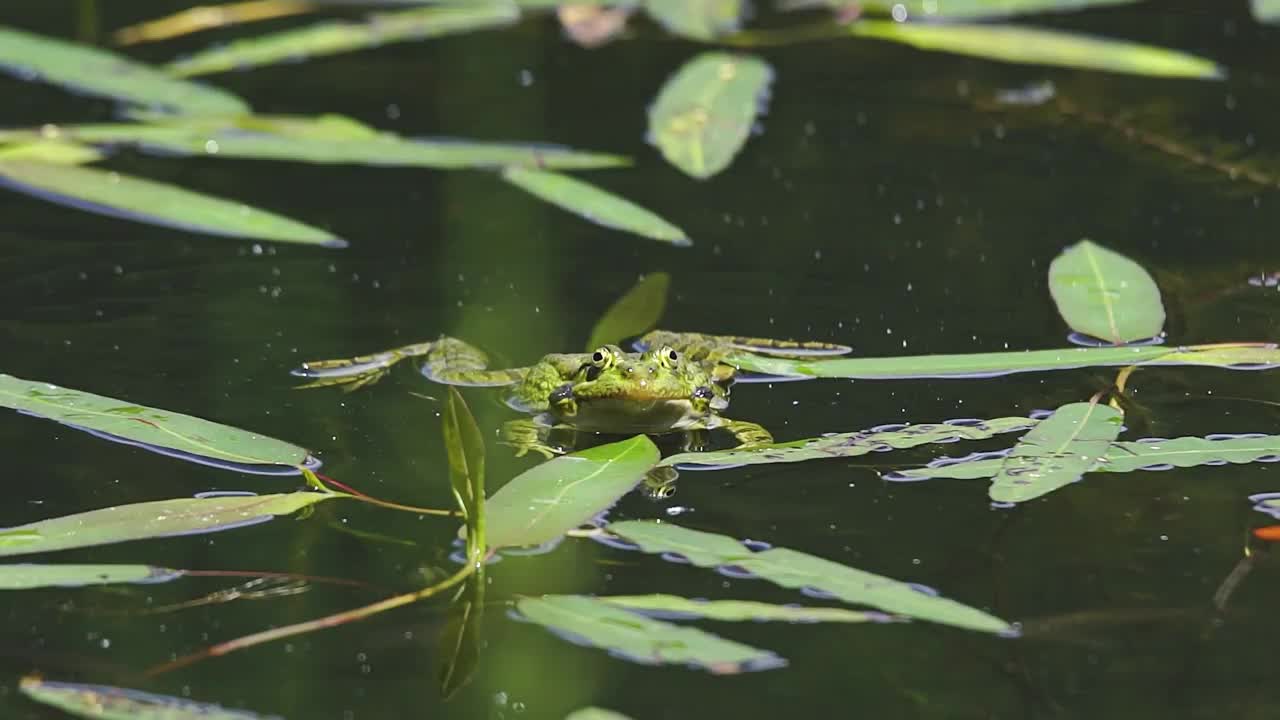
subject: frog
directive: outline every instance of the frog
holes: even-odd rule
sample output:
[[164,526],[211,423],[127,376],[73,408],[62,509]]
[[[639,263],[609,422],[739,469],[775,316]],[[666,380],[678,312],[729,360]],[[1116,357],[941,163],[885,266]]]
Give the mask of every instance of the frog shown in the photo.
[[[568,447],[550,442],[555,431],[654,435],[683,432],[687,450],[704,431],[727,430],[742,449],[773,443],[772,433],[757,423],[731,419],[721,414],[729,405],[729,389],[739,375],[731,360],[733,354],[752,351],[778,356],[847,354],[847,346],[825,343],[674,332],[659,330],[643,335],[628,352],[615,344],[605,344],[588,353],[550,353],[528,367],[489,369],[486,353],[460,339],[444,336],[432,342],[416,344],[346,360],[312,361],[293,372],[313,380],[303,387],[340,385],[349,390],[369,385],[386,375],[395,363],[411,357],[424,357],[420,371],[430,380],[447,385],[503,387],[505,404],[528,417],[510,421],[503,428],[504,441],[515,448],[517,457],[534,451],[548,458],[568,451]],[[674,477],[674,472],[646,481],[651,493],[661,497]]]

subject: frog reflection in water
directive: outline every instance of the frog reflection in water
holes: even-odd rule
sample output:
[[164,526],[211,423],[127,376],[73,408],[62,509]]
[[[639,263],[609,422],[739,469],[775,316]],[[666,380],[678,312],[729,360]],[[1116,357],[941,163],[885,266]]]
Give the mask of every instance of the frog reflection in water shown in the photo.
[[[722,429],[732,433],[741,448],[772,443],[772,435],[758,424],[722,417],[737,370],[730,362],[732,353],[752,352],[780,356],[844,354],[850,348],[829,344],[653,331],[636,343],[644,351],[627,353],[615,345],[605,345],[589,353],[554,353],[525,368],[489,369],[486,354],[468,343],[450,337],[358,358],[307,363],[293,373],[314,379],[306,387],[341,384],[351,390],[377,381],[400,359],[425,355],[422,371],[429,379],[445,384],[475,386],[506,386],[506,404],[533,417],[507,422],[503,437],[521,456],[532,450],[549,457],[568,449],[549,442],[553,431],[563,430],[618,434],[685,432],[685,447],[702,445],[696,438],[699,431]],[[649,478],[650,494],[668,495],[675,472],[668,469]]]

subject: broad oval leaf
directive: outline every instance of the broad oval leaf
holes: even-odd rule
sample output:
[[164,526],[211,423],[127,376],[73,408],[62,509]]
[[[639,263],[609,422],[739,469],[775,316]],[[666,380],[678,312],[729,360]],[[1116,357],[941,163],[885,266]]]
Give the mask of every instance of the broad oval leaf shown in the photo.
[[1214,62],[1191,54],[1143,44],[1058,31],[1009,24],[909,23],[881,20],[861,20],[849,26],[852,35],[903,43],[920,49],[946,52],[1005,62],[1048,65],[1152,76],[1209,79],[1221,79],[1224,71]]
[[659,450],[647,436],[639,435],[627,440],[594,447],[542,463],[522,473],[492,495],[486,502],[487,543],[490,548],[543,544],[557,539],[610,507],[627,492],[636,486],[659,460]]
[[706,179],[725,169],[746,142],[767,99],[773,73],[767,62],[753,56],[708,52],[689,61],[666,81],[648,112],[648,140],[659,148],[669,162],[693,178]]
[[548,595],[540,597],[525,597],[517,600],[516,607],[522,617],[578,642],[609,650],[612,655],[646,664],[672,664],[687,665],[720,674],[734,674],[746,671],[773,669],[785,665],[785,661],[773,653],[728,640],[695,628],[684,627],[630,612],[597,598],[573,595]]
[[31,381],[0,374],[0,406],[48,419],[111,439],[121,441],[180,458],[217,466],[233,466],[237,470],[271,474],[299,472],[298,466],[319,465],[305,449],[280,440],[203,419],[36,381]]
[[537,197],[601,226],[632,233],[679,246],[688,246],[692,243],[683,231],[652,212],[625,199],[587,183],[559,173],[513,166],[502,170],[503,179]]
[[815,556],[784,548],[772,548],[756,553],[731,537],[684,528],[668,523],[652,521],[625,521],[607,525],[608,531],[638,545],[643,552],[654,554],[676,553],[698,567],[733,567],[786,588],[812,588],[846,602],[874,607],[889,613],[985,632],[1011,634],[1016,631],[1009,623],[984,612],[923,590],[918,586],[859,570]]
[[16,73],[21,77],[54,84],[89,94],[109,97],[153,109],[189,114],[236,114],[249,112],[250,108],[245,102],[226,91],[174,78],[159,70],[106,51],[6,27],[0,26],[0,69]]
[[1251,0],[1251,10],[1253,15],[1256,20],[1266,23],[1275,23],[1280,22],[1280,0]]
[[1073,330],[1117,345],[1157,336],[1162,332],[1165,314],[1159,290],[1151,276],[1138,264],[1130,259],[1086,239],[1068,248],[1051,262],[1049,270],[1049,289],[1060,314]]
[[985,378],[1017,373],[1111,366],[1204,366],[1238,370],[1266,369],[1280,365],[1280,348],[1271,344],[1240,344],[1179,347],[1159,346],[1139,346],[1059,349],[1003,352],[866,358],[796,359],[769,357],[748,353],[729,356],[724,361],[743,370],[777,376],[796,377],[870,379],[911,378]]
[[222,72],[353,51],[395,43],[506,25],[519,19],[519,9],[514,3],[494,2],[490,3],[474,3],[470,6],[418,8],[377,14],[362,23],[336,21],[240,40],[172,62],[166,67],[175,75],[183,77]]
[[660,319],[665,309],[671,276],[664,272],[655,272],[644,276],[606,310],[602,317],[595,324],[586,347],[588,352],[607,344],[616,344],[628,337],[640,335],[653,328]]
[[104,564],[100,565],[0,564],[0,590],[21,590],[54,587],[65,588],[124,583],[148,584],[166,582],[179,578],[184,574],[181,570],[142,565]]
[[698,40],[710,40],[739,29],[744,9],[742,0],[644,0],[644,10],[671,33]]
[[279,716],[268,716],[242,711],[227,709],[217,705],[194,702],[187,699],[143,692],[119,687],[50,681],[37,676],[25,676],[19,683],[20,691],[33,701],[59,709],[75,716],[100,720],[284,720]]
[[1061,407],[1024,436],[1005,460],[990,486],[989,497],[995,503],[1014,504],[1040,497],[1078,480],[1106,455],[1121,430],[1123,414],[1115,408],[1095,402],[1069,404]]
[[874,452],[911,448],[924,444],[986,439],[1002,433],[1023,431],[1034,427],[1038,421],[1022,417],[1008,417],[989,420],[915,424],[891,430],[874,430],[828,435],[816,438],[742,449],[681,453],[664,458],[660,464],[703,469],[749,465],[798,462],[809,460],[859,456]]
[[0,529],[0,556],[8,556],[49,552],[138,540],[223,531],[267,521],[276,516],[287,515],[323,501],[348,496],[338,493],[294,492],[285,494],[251,495],[233,495],[171,499],[118,506],[39,521],[16,527]]
[[806,607],[737,600],[698,600],[666,594],[652,594],[631,596],[600,596],[596,599],[630,610],[666,619],[706,619],[722,621],[776,621],[792,623],[838,622],[843,623],[877,622],[887,620],[886,616],[880,613],[825,607]]
[[96,213],[145,223],[212,235],[306,244],[335,248],[346,247],[346,241],[318,228],[235,201],[218,198],[167,184],[94,168],[23,160],[0,160],[0,185],[59,204]]
[[485,538],[485,447],[483,437],[467,405],[457,389],[449,386],[442,427],[449,465],[451,488],[466,520],[469,557],[479,560],[484,554]]

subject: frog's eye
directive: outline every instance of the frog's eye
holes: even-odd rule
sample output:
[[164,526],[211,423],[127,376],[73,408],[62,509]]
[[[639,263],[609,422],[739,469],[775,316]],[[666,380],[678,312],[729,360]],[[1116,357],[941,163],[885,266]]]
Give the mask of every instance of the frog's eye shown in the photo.
[[591,356],[591,363],[598,368],[602,369],[606,369],[612,366],[615,360],[615,354],[610,347],[604,346],[594,351]]
[[679,361],[680,357],[677,351],[669,346],[663,346],[659,351],[657,355],[659,362],[666,367],[674,367]]

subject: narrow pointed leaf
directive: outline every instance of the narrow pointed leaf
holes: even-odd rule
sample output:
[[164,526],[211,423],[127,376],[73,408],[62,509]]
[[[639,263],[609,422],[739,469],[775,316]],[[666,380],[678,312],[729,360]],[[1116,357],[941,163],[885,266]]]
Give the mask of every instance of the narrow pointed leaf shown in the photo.
[[150,584],[170,581],[182,576],[182,571],[145,565],[102,565],[0,564],[0,590],[21,590],[54,587],[65,588],[124,583]]
[[92,95],[104,96],[153,109],[188,114],[236,114],[250,112],[244,101],[223,90],[170,77],[162,71],[110,52],[7,27],[0,26],[0,70]]
[[1266,369],[1280,365],[1280,347],[1258,344],[1234,346],[1214,345],[1184,347],[1150,346],[1079,348],[1004,352],[867,358],[799,359],[776,358],[744,353],[728,357],[725,361],[744,370],[771,375],[801,377],[869,379],[914,378],[970,378],[991,377],[1016,373],[1127,365],[1158,366],[1198,365],[1243,370]]
[[1178,51],[1142,44],[1059,31],[1007,24],[946,24],[906,23],[884,20],[860,20],[849,27],[852,35],[903,43],[921,49],[967,55],[1004,62],[1058,66],[1152,76],[1209,79],[1220,79],[1223,75],[1222,69],[1213,61]]
[[644,10],[671,33],[698,40],[710,40],[739,29],[744,9],[742,0],[644,0]]
[[1023,437],[1003,463],[989,490],[991,501],[999,503],[1019,503],[1039,497],[1078,480],[1105,456],[1120,432],[1123,415],[1119,410],[1096,402],[1063,405]]
[[1075,331],[1116,344],[1154,337],[1162,333],[1165,314],[1159,290],[1151,277],[1137,262],[1086,239],[1068,248],[1051,263],[1049,270],[1049,289],[1060,314],[1068,325]]
[[727,600],[695,600],[683,597],[663,594],[630,596],[600,596],[596,599],[633,611],[666,619],[705,619],[723,621],[776,621],[794,623],[838,622],[845,623],[875,622],[886,619],[882,613],[849,610],[842,608],[816,607],[804,607],[749,601]]
[[522,473],[492,495],[487,502],[487,540],[490,548],[543,544],[555,540],[609,508],[623,495],[636,486],[659,460],[660,454],[654,443],[642,434],[631,439],[599,446],[544,462]]
[[607,309],[594,326],[586,348],[588,352],[607,344],[616,344],[629,337],[641,335],[656,326],[665,309],[671,276],[664,272],[654,272],[643,277]]
[[40,382],[24,380],[8,375],[0,375],[0,406],[43,418],[181,458],[218,465],[232,465],[241,470],[296,473],[298,466],[316,463],[305,449],[273,438],[198,418]]
[[705,468],[794,462],[841,457],[854,457],[876,452],[916,447],[924,444],[986,439],[1002,433],[1025,431],[1035,426],[1036,420],[1020,417],[1009,417],[980,421],[963,421],[955,423],[917,424],[890,430],[878,431],[874,430],[837,434],[752,448],[702,452],[681,453],[663,458],[661,465],[695,466]]
[[444,441],[448,457],[451,485],[456,499],[466,519],[469,556],[477,559],[483,556],[485,541],[485,449],[483,437],[467,405],[456,388],[449,386],[443,421]]
[[540,597],[525,597],[517,601],[516,607],[522,617],[578,642],[608,650],[613,655],[644,664],[670,664],[687,665],[720,674],[734,674],[746,671],[772,669],[784,665],[785,661],[771,652],[727,640],[698,629],[672,624],[633,613],[593,597],[569,595],[549,595]]
[[138,540],[223,531],[267,521],[276,516],[286,515],[323,501],[346,496],[338,493],[295,492],[286,494],[252,495],[235,495],[171,499],[118,506],[44,520],[0,531],[22,533],[16,541],[0,542],[0,556],[49,552]]
[[[977,19],[990,19],[1036,13],[1080,10],[1089,8],[1132,4],[1140,0],[946,0],[942,3],[935,0],[865,0],[861,4],[868,13],[891,14],[896,6],[906,10],[906,20]],[[834,7],[843,4],[847,0],[825,0],[825,3]]]
[[679,246],[687,246],[693,244],[683,231],[652,212],[625,199],[587,183],[559,173],[513,166],[505,169],[502,174],[503,179],[537,197],[601,226],[632,233]]
[[652,521],[625,521],[607,525],[608,531],[638,545],[643,552],[654,554],[675,553],[698,567],[733,567],[750,573],[759,578],[787,588],[812,588],[849,603],[873,607],[890,613],[984,632],[1010,633],[1014,630],[1007,622],[981,611],[934,594],[917,586],[853,568],[815,556],[784,548],[772,548],[757,553],[731,537],[683,528],[672,524]]
[[62,164],[81,164],[94,162],[103,159],[103,154],[91,147],[75,143],[52,140],[47,141],[35,138],[10,145],[0,146],[0,163],[17,160]]
[[242,69],[342,53],[396,43],[501,26],[519,19],[519,10],[513,3],[487,2],[467,6],[418,8],[376,14],[364,22],[333,21],[237,41],[172,62],[166,67],[175,75],[185,77]]
[[725,169],[745,144],[766,101],[773,74],[771,67],[762,60],[753,56],[709,52],[701,54],[681,67],[662,87],[648,114],[648,137],[670,163],[692,177],[706,179]]
[[195,702],[182,698],[154,694],[118,687],[49,681],[36,676],[28,676],[21,679],[19,686],[22,693],[35,702],[57,708],[75,716],[100,720],[284,720],[278,716],[265,716],[249,712],[227,709],[217,705]]
[[0,163],[0,185],[59,204],[95,213],[204,234],[316,245],[334,248],[345,247],[347,243],[326,231],[235,201],[218,198],[167,184],[94,168],[21,160],[5,160]]

